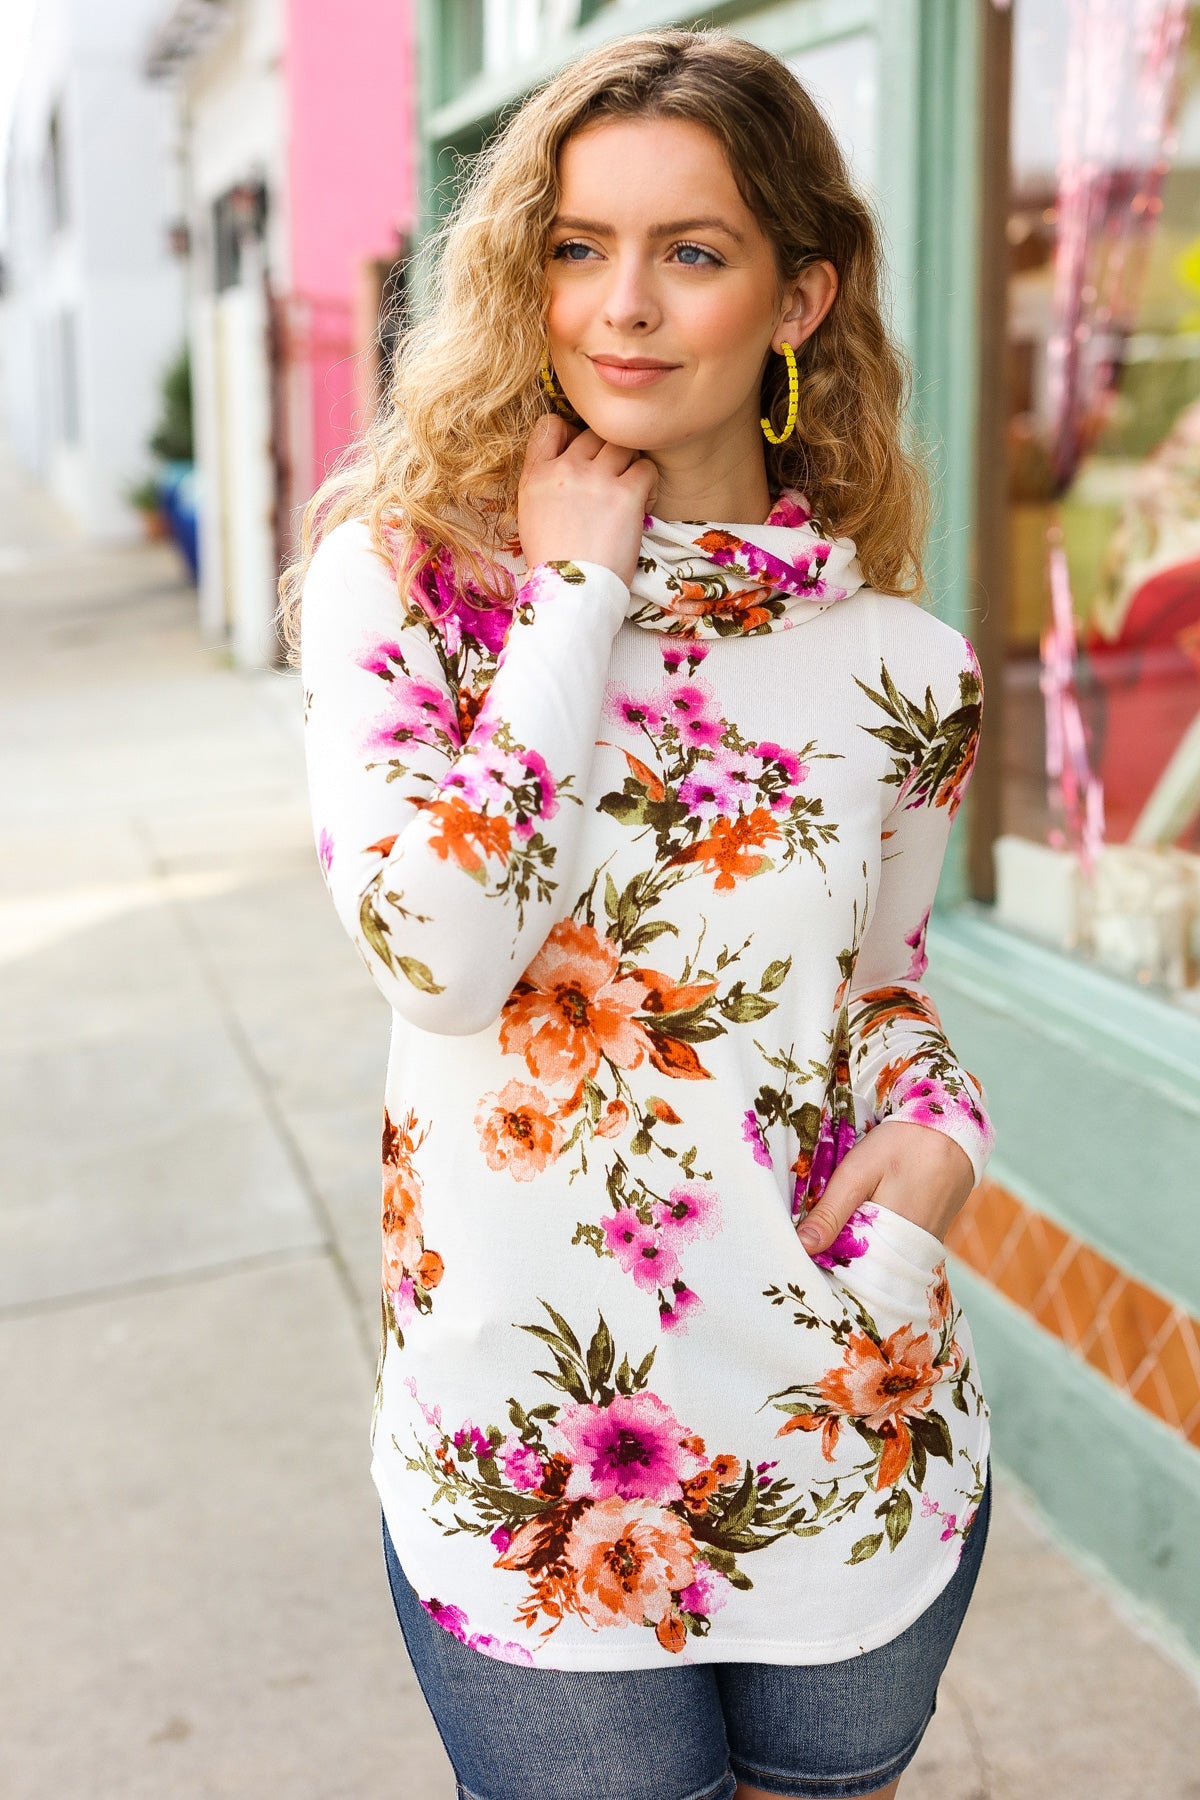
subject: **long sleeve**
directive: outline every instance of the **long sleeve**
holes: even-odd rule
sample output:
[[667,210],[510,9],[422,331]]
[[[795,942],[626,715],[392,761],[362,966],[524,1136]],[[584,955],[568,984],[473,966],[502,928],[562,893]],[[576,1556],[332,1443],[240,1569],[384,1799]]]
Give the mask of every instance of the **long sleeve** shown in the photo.
[[596,563],[535,564],[521,584],[490,684],[473,715],[448,678],[431,621],[410,618],[363,522],[337,526],[314,554],[302,597],[301,670],[305,694],[305,745],[314,836],[335,909],[383,995],[397,1012],[422,1029],[449,1035],[480,1032],[497,1018],[513,985],[575,896],[565,888],[580,827],[612,642],[628,605],[628,589],[614,572]]
[[918,703],[900,691],[883,662],[878,689],[860,681],[859,686],[889,722],[866,726],[892,750],[897,797],[882,824],[882,869],[868,923],[855,960],[849,1003],[854,1093],[869,1127],[894,1119],[924,1124],[950,1135],[969,1155],[977,1186],[995,1141],[982,1083],[956,1059],[931,996],[920,984],[927,967],[926,932],[952,823],[971,777],[978,746],[983,694],[978,664],[970,641],[953,632],[960,656],[945,658],[946,669]]

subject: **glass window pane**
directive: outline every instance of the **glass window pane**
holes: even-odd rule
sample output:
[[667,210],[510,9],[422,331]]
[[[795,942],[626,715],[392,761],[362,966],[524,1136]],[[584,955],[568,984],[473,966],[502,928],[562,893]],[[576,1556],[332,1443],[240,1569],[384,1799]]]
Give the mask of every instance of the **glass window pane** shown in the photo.
[[1004,696],[1002,835],[995,849],[999,916],[1200,1007],[1200,9],[1172,0],[1017,0],[1014,15],[1008,302],[1008,535],[1011,576]]

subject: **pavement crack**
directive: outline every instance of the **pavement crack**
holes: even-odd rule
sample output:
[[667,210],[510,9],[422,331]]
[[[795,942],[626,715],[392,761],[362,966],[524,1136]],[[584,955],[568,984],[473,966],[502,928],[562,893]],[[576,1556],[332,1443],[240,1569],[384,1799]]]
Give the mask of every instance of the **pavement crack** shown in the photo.
[[379,1342],[366,1321],[362,1301],[341,1246],[335,1221],[265,1068],[238,1012],[235,996],[225,981],[191,909],[171,884],[169,865],[163,857],[145,820],[134,816],[130,821],[131,829],[143,847],[152,876],[162,891],[164,907],[175,917],[195,959],[196,967],[209,991],[225,1031],[270,1126],[322,1232],[328,1254],[351,1315],[353,1327],[370,1370],[376,1369]]
[[993,1774],[989,1764],[983,1738],[966,1695],[952,1682],[943,1678],[941,1687],[958,1710],[971,1753],[977,1785],[970,1800],[993,1800],[994,1791]]

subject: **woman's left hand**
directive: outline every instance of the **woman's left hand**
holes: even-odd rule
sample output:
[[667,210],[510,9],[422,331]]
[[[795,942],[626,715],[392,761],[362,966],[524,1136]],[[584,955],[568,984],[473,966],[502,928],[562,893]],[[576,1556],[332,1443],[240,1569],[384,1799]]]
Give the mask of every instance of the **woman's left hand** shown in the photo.
[[797,1232],[809,1255],[829,1248],[857,1206],[869,1201],[903,1215],[942,1239],[974,1187],[974,1171],[969,1157],[959,1144],[936,1128],[900,1119],[889,1119],[868,1130],[837,1166],[823,1192]]

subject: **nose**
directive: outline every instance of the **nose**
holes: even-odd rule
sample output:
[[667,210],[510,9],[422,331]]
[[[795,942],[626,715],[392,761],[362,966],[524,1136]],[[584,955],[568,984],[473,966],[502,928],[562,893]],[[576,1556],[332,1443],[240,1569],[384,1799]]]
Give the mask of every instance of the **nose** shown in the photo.
[[604,296],[603,311],[604,324],[615,333],[652,330],[660,321],[660,310],[648,261],[641,253],[632,252],[614,256],[610,264],[610,280]]

